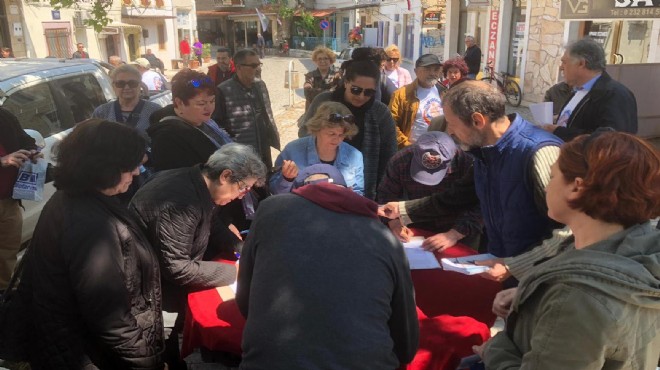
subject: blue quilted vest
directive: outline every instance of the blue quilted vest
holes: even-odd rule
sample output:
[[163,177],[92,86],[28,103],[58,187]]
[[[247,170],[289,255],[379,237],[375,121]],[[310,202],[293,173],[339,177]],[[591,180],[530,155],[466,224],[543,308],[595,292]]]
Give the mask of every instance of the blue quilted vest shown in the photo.
[[563,142],[557,137],[531,124],[516,114],[510,115],[511,125],[495,145],[469,151],[475,156],[474,166],[476,191],[479,199],[488,239],[488,252],[500,257],[508,257],[521,254],[551,235],[551,222],[547,215],[540,212],[534,201],[534,193],[531,172],[533,156],[540,148],[550,145],[560,146]]

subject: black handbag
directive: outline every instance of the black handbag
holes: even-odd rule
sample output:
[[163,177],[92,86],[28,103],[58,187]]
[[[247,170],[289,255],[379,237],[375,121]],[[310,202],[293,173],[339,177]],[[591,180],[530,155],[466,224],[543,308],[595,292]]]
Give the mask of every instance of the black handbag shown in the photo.
[[0,299],[0,358],[4,360],[12,361],[16,362],[27,361],[30,353],[30,336],[32,331],[32,326],[30,318],[31,297],[21,284],[21,277],[24,269],[24,265],[28,255],[29,247],[15,270],[8,287]]

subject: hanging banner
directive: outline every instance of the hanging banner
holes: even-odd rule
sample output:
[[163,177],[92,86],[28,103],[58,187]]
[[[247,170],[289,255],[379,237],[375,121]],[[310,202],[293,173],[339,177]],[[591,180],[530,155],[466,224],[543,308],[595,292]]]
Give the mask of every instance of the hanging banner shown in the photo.
[[494,63],[496,54],[498,37],[499,10],[491,9],[490,16],[488,31],[488,37],[487,60],[488,63]]
[[562,0],[560,3],[560,19],[581,19],[585,20],[600,19],[639,19],[660,18],[660,0]]

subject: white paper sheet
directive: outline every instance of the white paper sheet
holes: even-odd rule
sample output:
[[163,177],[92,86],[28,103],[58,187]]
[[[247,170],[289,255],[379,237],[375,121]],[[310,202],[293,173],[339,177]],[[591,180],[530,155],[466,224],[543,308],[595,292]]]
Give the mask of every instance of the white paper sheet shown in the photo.
[[403,244],[404,248],[421,248],[423,242],[425,238],[423,237],[412,237],[408,242],[404,242]]
[[445,270],[458,272],[467,275],[472,275],[482,273],[487,271],[491,268],[487,266],[479,266],[474,264],[474,261],[493,259],[498,257],[491,254],[480,254],[476,255],[454,258],[441,258],[442,268]]
[[410,268],[411,270],[420,269],[437,269],[441,267],[437,260],[433,253],[420,248],[408,247],[404,249],[408,259]]

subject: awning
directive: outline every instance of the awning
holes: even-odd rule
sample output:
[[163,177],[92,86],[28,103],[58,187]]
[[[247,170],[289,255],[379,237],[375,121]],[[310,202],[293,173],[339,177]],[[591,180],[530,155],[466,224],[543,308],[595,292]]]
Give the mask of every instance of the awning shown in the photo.
[[146,14],[125,14],[121,16],[123,17],[121,18],[131,19],[176,19],[176,17],[171,15]]
[[201,11],[197,11],[196,13],[198,17],[213,17],[226,16],[234,13],[235,12],[227,11],[219,11],[207,10],[203,10]]
[[113,22],[105,26],[99,34],[104,35],[114,35],[119,34],[119,28],[130,29],[128,30],[133,29],[139,31],[143,28],[142,27],[138,25],[130,24],[119,22]]
[[[310,13],[313,17],[319,17],[317,18],[325,17],[329,15],[333,14],[339,9],[312,9],[305,12]],[[297,10],[294,14],[294,16],[300,16],[302,12],[300,11],[302,10]]]

